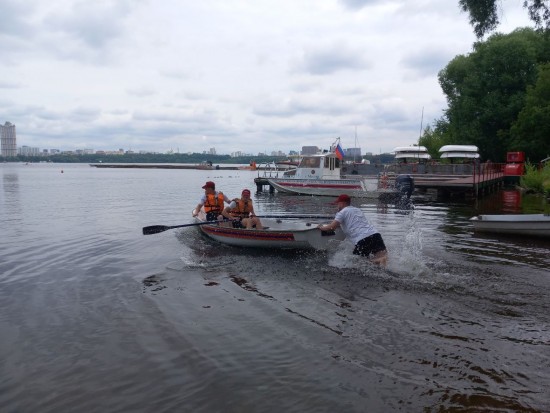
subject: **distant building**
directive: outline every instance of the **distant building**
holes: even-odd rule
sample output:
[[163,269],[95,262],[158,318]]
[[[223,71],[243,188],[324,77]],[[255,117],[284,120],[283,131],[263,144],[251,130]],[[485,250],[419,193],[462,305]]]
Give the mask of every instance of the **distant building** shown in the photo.
[[346,148],[348,149],[344,149],[344,156],[347,158],[360,158],[361,156],[361,149],[359,148]]
[[16,131],[16,126],[10,123],[11,122],[6,122],[4,125],[0,125],[0,142],[1,140],[0,151],[1,155],[5,157],[13,157],[17,156]]
[[21,147],[20,147],[18,151],[19,154],[23,156],[41,156],[40,149],[36,147],[30,147],[25,145]]
[[302,146],[302,149],[301,154],[304,155],[311,155],[316,154],[319,152],[319,148],[316,146]]
[[214,147],[212,147],[211,149],[210,147],[208,154],[212,155],[216,155],[216,151]]

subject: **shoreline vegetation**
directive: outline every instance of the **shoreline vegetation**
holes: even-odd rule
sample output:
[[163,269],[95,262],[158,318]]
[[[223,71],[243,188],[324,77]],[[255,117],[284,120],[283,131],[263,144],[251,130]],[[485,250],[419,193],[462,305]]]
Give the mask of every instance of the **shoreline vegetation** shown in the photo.
[[525,174],[520,179],[520,187],[527,192],[538,193],[544,194],[545,196],[550,197],[550,162],[548,162],[542,167],[528,163],[525,164]]

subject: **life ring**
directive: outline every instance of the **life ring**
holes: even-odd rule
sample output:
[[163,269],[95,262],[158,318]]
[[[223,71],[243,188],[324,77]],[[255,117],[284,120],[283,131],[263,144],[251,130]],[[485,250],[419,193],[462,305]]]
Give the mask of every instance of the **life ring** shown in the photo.
[[315,170],[311,170],[311,174],[314,175],[315,174]]

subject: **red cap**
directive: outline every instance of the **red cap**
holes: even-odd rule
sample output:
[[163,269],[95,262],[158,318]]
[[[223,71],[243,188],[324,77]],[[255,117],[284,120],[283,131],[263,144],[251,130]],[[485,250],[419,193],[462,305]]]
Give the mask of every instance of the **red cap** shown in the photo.
[[250,190],[246,189],[245,188],[242,192],[242,195],[247,194],[245,195],[249,195],[251,194]]
[[202,187],[203,189],[210,188],[215,189],[215,183],[211,181],[207,181],[205,185]]
[[338,199],[331,204],[336,204],[340,202],[344,202],[349,204],[351,203],[351,199],[348,195],[344,194],[342,194],[337,198]]

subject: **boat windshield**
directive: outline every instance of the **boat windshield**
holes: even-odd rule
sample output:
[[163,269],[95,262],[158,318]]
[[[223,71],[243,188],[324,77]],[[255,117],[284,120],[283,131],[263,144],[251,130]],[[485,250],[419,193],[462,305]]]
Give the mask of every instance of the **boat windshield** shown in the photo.
[[303,157],[299,165],[299,167],[308,168],[319,168],[320,166],[320,157],[309,157],[305,156],[307,157]]

